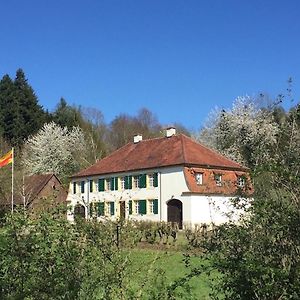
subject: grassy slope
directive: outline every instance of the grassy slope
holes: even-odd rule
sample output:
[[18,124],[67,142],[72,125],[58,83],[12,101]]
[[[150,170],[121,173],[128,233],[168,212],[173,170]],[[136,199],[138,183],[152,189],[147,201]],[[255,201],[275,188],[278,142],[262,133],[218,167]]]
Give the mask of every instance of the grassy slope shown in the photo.
[[[134,283],[140,284],[139,280],[144,280],[140,277],[144,275],[140,273],[148,272],[149,268],[156,268],[160,269],[165,273],[168,283],[182,277],[186,274],[188,270],[185,266],[182,253],[175,251],[170,251],[168,252],[160,250],[136,249],[131,252],[131,257],[133,272],[133,274],[138,275],[133,279]],[[210,299],[209,296],[210,289],[208,279],[204,274],[200,276],[192,279],[190,283],[191,288],[195,299]],[[191,263],[192,267],[198,266],[201,262],[199,258],[192,258]]]

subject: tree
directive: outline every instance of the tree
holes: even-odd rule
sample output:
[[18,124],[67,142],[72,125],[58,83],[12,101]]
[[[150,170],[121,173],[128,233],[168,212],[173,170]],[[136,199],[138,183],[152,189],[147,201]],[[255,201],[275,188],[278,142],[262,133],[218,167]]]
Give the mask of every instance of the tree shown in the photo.
[[72,129],[72,127],[80,126],[82,122],[82,117],[80,111],[75,107],[73,107],[67,104],[66,100],[63,98],[61,98],[60,101],[52,115],[53,116],[53,120],[54,122],[62,127],[67,127],[68,129]]
[[[273,148],[259,148],[255,151],[268,151],[268,159],[257,164],[252,167],[252,173],[254,185],[254,193],[247,203],[252,205],[245,206],[245,213],[240,219],[238,223],[229,223],[218,226],[209,234],[202,244],[204,255],[208,260],[209,270],[217,270],[221,275],[216,278],[213,285],[214,299],[259,299],[263,300],[276,299],[300,299],[300,233],[298,229],[300,222],[300,178],[299,174],[300,164],[300,153],[299,149],[300,137],[299,104],[288,112],[283,114],[281,110],[275,110],[275,116],[278,121],[276,143]],[[253,124],[255,124],[255,118],[259,118],[258,123],[264,125],[259,114],[254,117]],[[241,202],[237,198],[232,202],[240,208]],[[265,153],[256,152],[257,157],[264,157]]]
[[145,108],[142,108],[138,113],[136,117],[131,116],[126,114],[121,114],[112,121],[110,125],[110,131],[108,140],[111,145],[112,149],[116,149],[121,147],[129,142],[133,141],[133,136],[137,134],[142,134],[144,139],[156,137],[161,135],[161,126],[152,112]]
[[86,154],[85,151],[85,141],[83,131],[78,127],[73,127],[71,131],[66,127],[63,128],[53,122],[50,123],[45,124],[41,130],[35,135],[29,138],[25,144],[24,150],[23,161],[25,168],[29,174],[42,173],[54,173],[62,178],[66,178],[66,176],[70,175],[79,170],[82,167],[90,164],[85,159]]
[[276,137],[278,133],[278,125],[274,120],[272,111],[260,108],[256,105],[254,99],[247,97],[238,97],[235,101],[231,110],[215,110],[210,116],[209,120],[206,125],[201,131],[198,137],[200,141],[217,150],[226,156],[249,167],[257,166],[263,163],[267,160],[271,159],[273,150],[277,141]]
[[32,134],[36,133],[41,127],[45,120],[46,115],[41,107],[33,90],[28,83],[23,70],[18,69],[16,73],[16,77],[13,82],[8,75],[4,75],[0,83],[0,122],[4,138],[13,146],[20,147],[27,138]]
[[16,91],[14,83],[8,75],[4,75],[0,83],[0,122],[1,132],[3,136],[10,144],[15,145],[20,143],[21,130],[23,123],[20,114],[19,103],[16,97]]

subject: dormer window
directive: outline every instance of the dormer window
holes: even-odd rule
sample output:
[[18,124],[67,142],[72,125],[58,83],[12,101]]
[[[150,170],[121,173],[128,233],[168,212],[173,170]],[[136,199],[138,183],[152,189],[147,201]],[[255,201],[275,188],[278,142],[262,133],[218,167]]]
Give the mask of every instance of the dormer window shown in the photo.
[[203,173],[196,173],[195,176],[195,178],[197,185],[202,185],[203,183]]
[[215,181],[217,186],[222,186],[222,175],[220,174],[216,174],[214,175]]
[[243,176],[238,176],[237,181],[237,186],[241,188],[243,188],[245,185],[245,177]]

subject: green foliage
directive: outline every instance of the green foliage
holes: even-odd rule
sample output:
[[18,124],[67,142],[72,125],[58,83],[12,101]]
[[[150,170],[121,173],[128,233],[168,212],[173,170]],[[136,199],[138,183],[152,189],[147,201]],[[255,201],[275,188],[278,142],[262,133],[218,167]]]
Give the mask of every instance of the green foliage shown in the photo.
[[28,83],[23,70],[18,69],[16,73],[16,77],[13,82],[8,75],[5,75],[0,82],[0,122],[4,138],[13,146],[21,146],[25,140],[32,134],[33,134],[39,130],[45,120],[46,115],[42,108],[39,104],[36,96],[32,88]]
[[[214,284],[214,299],[300,299],[300,233],[298,229],[300,222],[300,182],[299,169],[300,165],[299,154],[300,128],[298,121],[297,108],[291,110],[287,116],[276,118],[281,121],[277,138],[277,148],[273,150],[272,159],[256,167],[253,171],[254,192],[252,202],[249,198],[250,206],[246,207],[245,213],[237,224],[231,223],[221,225],[215,228],[200,245],[206,251],[204,255],[210,262],[210,267],[217,270],[222,274]],[[239,201],[233,201],[235,205],[239,205]]]
[[71,224],[65,220],[65,210],[58,210],[41,211],[40,215],[31,216],[22,211],[9,214],[0,234],[0,298],[5,299],[128,299],[192,299],[189,278],[184,275],[171,282],[166,280],[165,272],[157,265],[162,255],[159,251],[145,264],[132,264],[135,254],[131,249],[137,242],[136,236],[137,228],[134,223],[128,222],[115,223],[108,221],[103,222],[78,220],[76,224]]

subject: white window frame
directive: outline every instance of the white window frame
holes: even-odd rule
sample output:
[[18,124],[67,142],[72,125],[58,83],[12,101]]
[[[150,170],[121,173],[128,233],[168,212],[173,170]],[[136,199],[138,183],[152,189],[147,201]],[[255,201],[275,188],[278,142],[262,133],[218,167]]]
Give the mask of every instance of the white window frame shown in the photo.
[[106,189],[107,191],[111,191],[111,182],[110,178],[108,179],[106,179]]
[[195,176],[195,178],[197,185],[203,185],[203,173],[196,173]]
[[135,214],[139,214],[139,202],[140,201],[136,200],[134,202],[134,212]]
[[238,176],[237,181],[237,186],[241,188],[245,187],[245,178],[242,176]]
[[154,187],[154,174],[148,174],[148,181],[149,187]]
[[151,200],[148,200],[149,213],[152,214],[154,214],[154,199],[149,199]]
[[134,189],[138,189],[139,187],[139,177],[140,176],[137,175],[133,176],[133,187]]
[[121,177],[120,180],[120,182],[121,190],[125,190],[125,177]]

